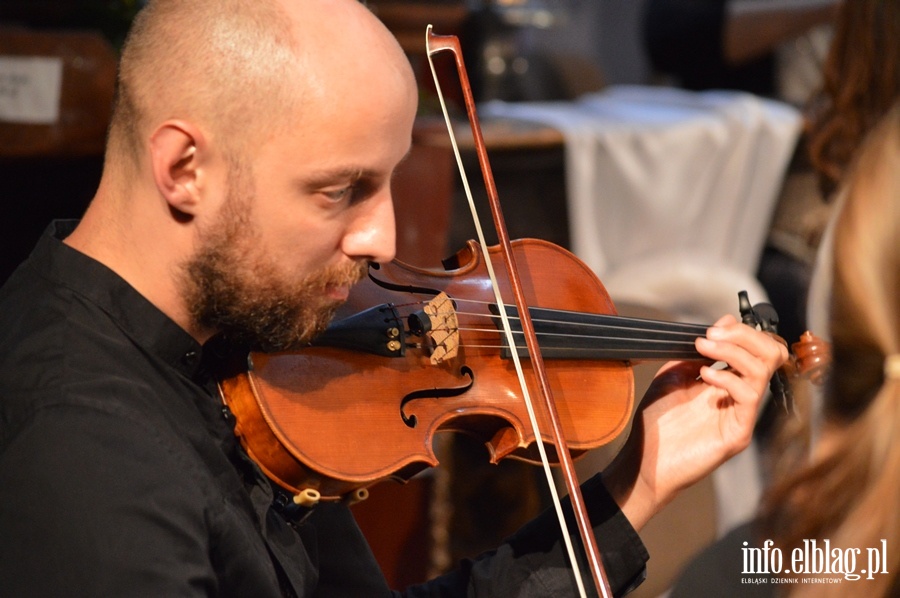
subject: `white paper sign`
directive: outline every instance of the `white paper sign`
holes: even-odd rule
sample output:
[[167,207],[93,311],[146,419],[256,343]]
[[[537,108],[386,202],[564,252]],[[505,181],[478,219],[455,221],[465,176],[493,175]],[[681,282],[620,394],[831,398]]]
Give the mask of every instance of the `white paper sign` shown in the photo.
[[54,124],[59,118],[63,63],[62,59],[51,57],[0,56],[0,121],[31,124]]

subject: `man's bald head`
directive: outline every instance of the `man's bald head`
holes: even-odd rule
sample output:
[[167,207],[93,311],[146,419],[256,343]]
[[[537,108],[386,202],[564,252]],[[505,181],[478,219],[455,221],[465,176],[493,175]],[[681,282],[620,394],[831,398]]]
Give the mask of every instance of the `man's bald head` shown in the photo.
[[136,18],[123,50],[119,73],[119,87],[110,136],[110,146],[113,151],[139,157],[146,138],[157,124],[167,119],[186,119],[200,126],[228,151],[238,152],[275,131],[287,129],[303,100],[335,93],[365,93],[365,89],[333,89],[342,72],[355,68],[357,73],[365,72],[359,61],[388,59],[381,66],[398,73],[408,84],[412,79],[411,71],[392,35],[357,0],[151,0]]

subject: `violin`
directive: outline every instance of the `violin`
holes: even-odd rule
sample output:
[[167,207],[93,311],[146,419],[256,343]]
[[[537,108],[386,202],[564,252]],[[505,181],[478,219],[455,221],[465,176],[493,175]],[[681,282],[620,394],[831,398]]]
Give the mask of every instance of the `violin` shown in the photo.
[[[479,237],[434,271],[397,263],[371,266],[368,279],[356,286],[335,321],[311,346],[292,352],[248,355],[245,366],[220,380],[221,397],[236,419],[235,432],[245,450],[271,480],[290,493],[295,504],[309,507],[321,501],[362,500],[373,483],[390,478],[403,481],[438,462],[431,447],[436,433],[450,431],[471,434],[486,443],[493,463],[509,456],[543,464],[580,594],[586,595],[549,463],[559,463],[596,588],[603,597],[611,594],[572,464],[572,458],[609,442],[625,429],[635,404],[631,363],[651,359],[703,359],[694,349],[694,339],[704,335],[708,326],[619,317],[602,283],[584,263],[564,249],[540,240],[511,241],[507,235],[457,38],[433,35],[429,26],[426,36],[427,52],[458,163],[462,163],[430,56],[449,49],[455,56],[499,244],[487,248],[464,172],[460,170]],[[757,318],[748,303],[746,318]]]
[[[505,343],[478,244],[473,241],[445,263],[444,270],[430,270],[397,262],[371,266],[368,278],[354,287],[332,325],[309,346],[292,352],[249,354],[245,368],[220,382],[223,399],[236,418],[235,432],[249,455],[273,481],[305,502],[359,500],[367,487],[387,478],[403,482],[438,462],[433,450],[434,436],[441,432],[467,433],[485,443],[492,463],[508,457],[540,463],[510,356],[513,349],[525,355],[523,340],[512,349]],[[650,360],[705,360],[694,348],[694,339],[704,335],[708,326],[619,316],[602,282],[580,259],[561,247],[542,240],[529,239],[512,242],[554,393],[568,447],[574,457],[612,441],[625,429],[634,407],[633,363]],[[820,375],[827,363],[825,343],[808,332],[793,347],[790,376]],[[495,246],[489,250],[505,293],[504,267]],[[525,374],[530,388],[537,385],[532,373]],[[539,418],[546,426],[547,414],[539,409]],[[540,442],[549,443],[553,440],[545,433]],[[551,460],[560,459],[551,446]]]
[[[309,347],[295,352],[249,355],[246,372],[222,382],[223,393],[238,422],[237,432],[250,454],[276,482],[295,494],[312,487],[326,500],[338,500],[347,493],[385,478],[404,480],[437,462],[431,447],[436,432],[454,431],[472,434],[487,443],[492,463],[510,455],[534,461],[534,435],[529,428],[516,375],[501,331],[491,289],[477,245],[473,241],[447,264],[454,266],[444,271],[430,271],[395,262],[371,269],[369,277],[354,288],[337,321]],[[566,400],[559,408],[570,449],[583,452],[612,440],[625,428],[633,406],[633,377],[627,361],[642,354],[663,357],[696,357],[692,340],[706,328],[681,325],[656,325],[638,338],[630,338],[640,322],[607,317],[616,313],[605,288],[580,260],[563,249],[541,240],[516,241],[515,250],[531,306],[541,346],[553,385]],[[496,263],[500,280],[504,279],[502,264]],[[533,390],[533,374],[526,375]]]

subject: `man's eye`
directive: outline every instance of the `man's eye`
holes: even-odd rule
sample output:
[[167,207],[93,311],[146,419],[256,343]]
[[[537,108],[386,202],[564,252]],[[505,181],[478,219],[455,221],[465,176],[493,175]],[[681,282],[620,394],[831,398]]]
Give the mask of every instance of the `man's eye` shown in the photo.
[[352,194],[354,187],[350,185],[339,189],[326,191],[322,193],[331,200],[337,202],[344,200]]

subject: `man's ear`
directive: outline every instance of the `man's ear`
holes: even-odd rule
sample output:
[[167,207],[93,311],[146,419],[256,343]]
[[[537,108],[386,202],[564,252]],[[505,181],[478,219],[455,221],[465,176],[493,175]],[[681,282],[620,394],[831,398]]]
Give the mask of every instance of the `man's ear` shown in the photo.
[[200,201],[205,182],[205,166],[203,162],[206,150],[206,141],[201,131],[194,125],[184,121],[170,120],[161,124],[150,137],[150,158],[155,183],[157,188],[175,214],[188,218],[194,216]]

